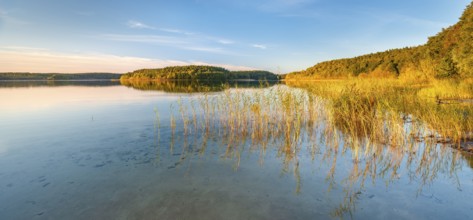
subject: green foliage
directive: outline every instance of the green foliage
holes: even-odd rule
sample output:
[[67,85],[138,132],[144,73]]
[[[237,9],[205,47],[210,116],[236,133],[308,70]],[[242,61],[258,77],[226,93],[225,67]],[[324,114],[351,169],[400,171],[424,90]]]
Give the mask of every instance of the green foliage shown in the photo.
[[121,77],[121,80],[180,80],[203,81],[218,81],[241,80],[278,80],[278,76],[268,71],[236,71],[232,72],[220,67],[191,65],[189,66],[176,66],[157,69],[144,69],[138,70],[125,74]]
[[122,75],[121,79],[124,80],[144,79],[155,80],[209,80],[224,81],[229,71],[225,69],[220,67],[206,66],[198,66],[192,65],[190,66],[176,66],[157,69],[144,69],[138,70]]
[[459,72],[465,76],[469,77],[473,77],[473,55],[472,57],[473,51],[473,4],[470,4],[465,11],[465,12],[461,18],[459,23],[457,24],[459,31],[457,44],[459,45],[452,50],[452,56],[457,65]]
[[450,57],[446,57],[441,60],[441,62],[437,66],[437,70],[435,76],[437,78],[450,78],[458,75],[458,72],[455,64],[451,58]]
[[422,55],[421,55],[424,48],[421,46],[408,48],[389,50],[389,51],[365,55],[349,59],[342,59],[329,61],[320,63],[304,71],[293,73],[286,75],[286,79],[311,77],[320,78],[341,78],[362,76],[361,77],[367,76],[380,77],[392,77],[399,76],[401,73],[414,66],[419,66]]
[[252,71],[234,71],[230,72],[229,78],[232,80],[279,80],[279,78],[276,74],[266,71],[261,71],[256,70]]
[[347,59],[342,59],[323,62],[318,64],[303,71],[291,73],[286,76],[286,80],[328,78],[372,77],[393,77],[412,78],[403,75],[417,74],[420,72],[424,73],[431,78],[446,78],[459,77],[464,78],[473,77],[473,2],[465,10],[458,23],[443,30],[435,36],[429,38],[427,44],[415,47],[408,47],[401,49],[395,49],[377,53],[365,55]]

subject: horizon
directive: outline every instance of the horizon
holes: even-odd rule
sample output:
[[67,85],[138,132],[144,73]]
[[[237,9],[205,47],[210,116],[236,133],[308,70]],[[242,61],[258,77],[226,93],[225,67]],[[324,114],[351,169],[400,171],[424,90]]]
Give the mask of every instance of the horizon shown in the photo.
[[408,1],[385,2],[367,1],[362,2],[309,0],[276,0],[241,1],[205,0],[168,2],[164,1],[146,1],[134,2],[118,1],[111,3],[99,1],[70,1],[48,0],[40,2],[26,0],[0,1],[0,72],[59,73],[125,73],[138,69],[188,65],[206,65],[223,67],[229,70],[264,70],[280,74],[302,70],[324,61],[358,56],[398,48],[417,46],[426,43],[429,37],[456,23],[469,2],[465,0],[452,2],[445,0],[412,2]]
[[[121,73],[115,72],[75,72],[71,73],[53,72],[0,72],[0,74],[7,74],[11,73],[16,74],[114,74],[121,75],[132,72],[141,70],[143,69],[138,69],[128,72]],[[248,72],[255,71],[267,71],[265,70],[258,69],[248,70],[230,70],[226,68],[222,67],[220,67],[226,69],[227,71],[234,72],[245,72],[250,71]],[[166,67],[152,68],[145,68],[148,69],[162,69],[170,67],[181,67],[179,66],[164,66]],[[201,65],[196,65],[192,64],[187,66],[204,66],[215,67],[219,67],[221,66]]]

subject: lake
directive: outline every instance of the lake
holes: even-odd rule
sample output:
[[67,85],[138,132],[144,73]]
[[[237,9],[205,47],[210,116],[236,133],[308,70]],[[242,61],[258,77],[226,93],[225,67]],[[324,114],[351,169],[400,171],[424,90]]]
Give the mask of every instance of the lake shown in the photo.
[[350,128],[337,120],[336,109],[329,109],[327,99],[308,94],[307,90],[280,84],[199,85],[186,83],[142,83],[138,85],[122,85],[118,82],[93,81],[89,82],[0,82],[0,219],[332,219],[473,219],[473,161],[472,156],[444,143],[419,140],[403,133],[418,130],[426,133],[429,129],[420,129],[409,122],[394,123],[400,118],[393,115],[389,122],[380,122],[383,132],[389,129],[390,138],[377,142],[372,138],[375,133],[365,128],[361,133]]

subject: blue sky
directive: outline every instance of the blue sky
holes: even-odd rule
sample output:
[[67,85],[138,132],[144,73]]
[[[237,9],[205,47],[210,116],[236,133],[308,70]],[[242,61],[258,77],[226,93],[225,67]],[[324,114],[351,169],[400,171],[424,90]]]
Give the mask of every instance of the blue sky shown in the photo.
[[462,0],[377,0],[171,0],[0,0],[0,72],[11,71],[46,72],[89,72],[94,71],[125,72],[140,68],[154,68],[172,65],[201,64],[222,66],[231,69],[262,69],[280,73],[305,69],[321,61],[354,56],[395,48],[424,44],[428,37],[455,23],[470,1]]

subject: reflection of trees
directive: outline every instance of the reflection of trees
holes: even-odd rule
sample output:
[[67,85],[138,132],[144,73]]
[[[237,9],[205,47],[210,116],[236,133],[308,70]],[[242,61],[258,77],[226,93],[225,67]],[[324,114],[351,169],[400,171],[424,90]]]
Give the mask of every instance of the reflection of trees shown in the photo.
[[52,80],[46,81],[47,80],[35,81],[24,81],[18,80],[20,81],[0,81],[0,87],[15,87],[13,88],[20,87],[47,87],[70,86],[98,86],[96,87],[103,86],[116,86],[121,84],[117,81],[105,80],[93,80],[73,81],[69,80],[69,81]]
[[168,92],[173,93],[194,93],[217,92],[222,91],[229,87],[248,88],[253,88],[266,87],[274,84],[275,82],[270,83],[250,82],[227,82],[227,83],[219,81],[203,81],[181,80],[166,80],[162,81],[154,80],[121,80],[120,83],[125,86],[140,90],[151,90]]
[[[270,149],[275,151],[283,166],[282,173],[292,173],[297,183],[295,191],[300,193],[302,178],[299,166],[306,163],[307,158],[329,168],[326,178],[330,186],[341,185],[345,194],[344,200],[332,213],[338,217],[354,211],[357,199],[367,183],[381,181],[387,184],[396,181],[400,178],[401,169],[405,169],[412,180],[420,179],[419,192],[427,185],[433,182],[442,174],[454,179],[462,164],[462,155],[458,152],[439,145],[436,139],[418,139],[419,135],[432,132],[426,123],[398,112],[397,108],[389,108],[389,103],[362,94],[355,90],[348,90],[351,96],[342,95],[328,99],[303,90],[279,86],[263,90],[228,90],[213,96],[202,95],[191,101],[199,113],[199,117],[194,117],[194,107],[186,109],[180,101],[180,111],[184,140],[190,135],[202,137],[201,142],[185,148],[191,152],[199,151],[201,155],[206,151],[209,138],[217,138],[225,152],[223,158],[235,160],[235,168],[239,166],[242,152],[249,151],[260,155],[260,163],[264,163],[265,156]],[[350,163],[351,169],[342,179],[337,178],[336,172],[344,172],[345,167],[339,168],[340,161],[348,158],[352,160],[341,162]],[[307,154],[312,157],[300,157],[301,154]],[[198,126],[188,126],[194,124]]]
[[224,85],[220,82],[203,82],[199,83],[195,81],[162,81],[140,80],[134,81],[124,80],[120,80],[122,85],[136,89],[143,90],[153,90],[169,92],[176,93],[187,93],[210,92],[224,91]]

